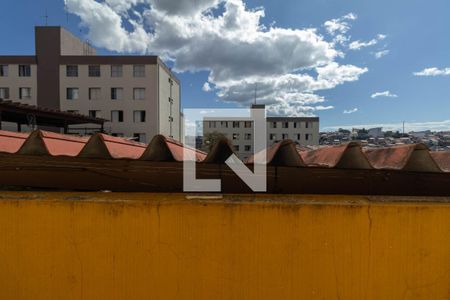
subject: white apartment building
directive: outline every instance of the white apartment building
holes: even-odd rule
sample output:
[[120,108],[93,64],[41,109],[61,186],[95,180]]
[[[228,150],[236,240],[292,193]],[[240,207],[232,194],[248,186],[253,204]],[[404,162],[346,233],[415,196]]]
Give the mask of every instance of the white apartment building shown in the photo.
[[[268,147],[278,142],[286,139],[290,139],[299,145],[319,145],[319,117],[267,117],[266,122],[267,145]],[[215,132],[223,134],[232,144],[236,155],[241,159],[246,159],[254,153],[253,144],[254,136],[253,121],[238,121],[222,120],[219,118],[206,118],[203,122],[203,137],[206,138],[211,133]]]
[[[35,27],[36,56],[0,56],[0,99],[28,104],[46,108],[72,112],[108,120],[104,126],[105,132],[117,136],[132,137],[143,142],[148,142],[155,134],[162,134],[180,141],[182,127],[180,119],[180,82],[171,71],[157,56],[106,56],[96,55],[95,49],[83,42],[61,27],[46,27]],[[71,132],[87,133],[97,125],[83,125],[71,126]]]

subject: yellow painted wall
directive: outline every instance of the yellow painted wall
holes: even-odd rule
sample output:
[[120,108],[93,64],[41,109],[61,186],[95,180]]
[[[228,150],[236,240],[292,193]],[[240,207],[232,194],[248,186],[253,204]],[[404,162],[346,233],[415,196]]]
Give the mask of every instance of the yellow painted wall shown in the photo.
[[450,203],[412,203],[396,202],[402,198],[371,198],[355,196],[263,196],[256,199],[251,196],[228,196],[223,199],[197,199],[180,194],[175,195],[96,193],[5,193],[0,194],[0,299],[298,299],[450,299]]

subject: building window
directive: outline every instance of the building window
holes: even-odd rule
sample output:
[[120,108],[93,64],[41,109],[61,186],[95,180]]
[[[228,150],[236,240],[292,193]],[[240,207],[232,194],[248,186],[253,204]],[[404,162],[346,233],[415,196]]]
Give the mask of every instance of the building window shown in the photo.
[[133,91],[133,99],[136,100],[144,100],[145,98],[145,88],[134,88]]
[[252,134],[250,133],[245,133],[244,138],[246,140],[251,140],[251,138]]
[[305,134],[305,140],[308,140],[306,141],[310,140],[310,134]]
[[98,110],[90,110],[88,111],[89,117],[93,118],[97,118],[100,117],[100,111]]
[[114,100],[122,100],[123,98],[123,88],[111,88],[111,99]]
[[288,134],[284,133],[283,135],[282,133],[282,139],[285,140],[283,139],[288,139]]
[[117,137],[124,137],[124,134],[122,133],[111,133],[112,136]]
[[138,110],[140,111],[134,111],[133,114],[133,119],[134,123],[142,123],[146,121],[146,112],[144,111]]
[[30,65],[19,65],[19,77],[30,77],[31,75],[31,69]]
[[233,121],[233,128],[239,128],[239,121]]
[[233,150],[236,152],[240,151],[239,150],[239,145],[233,145]]
[[168,80],[169,83],[172,87],[173,83],[173,79],[169,77]]
[[0,88],[0,99],[9,99],[9,88]]
[[8,72],[9,70],[8,65],[0,65],[0,77],[6,77],[8,76]]
[[67,110],[68,113],[77,114],[79,114],[79,110]]
[[216,128],[216,122],[214,121],[209,121],[208,124],[209,128]]
[[121,65],[111,65],[111,77],[122,77],[123,75],[123,66]]
[[282,122],[282,128],[289,128],[289,122]]
[[121,110],[115,110],[111,111],[111,122],[122,122],[124,121],[123,116],[123,111]]
[[276,138],[276,134],[270,134],[269,139],[272,140],[276,140],[277,136]]
[[228,128],[228,122],[226,121],[221,121],[221,127],[224,128]]
[[66,68],[66,76],[69,77],[78,77],[78,66],[76,65],[67,65]]
[[247,152],[251,151],[251,145],[245,145],[244,148],[245,151]]
[[89,65],[88,70],[89,68],[89,77],[99,77],[101,76],[100,65]]
[[19,99],[23,99],[27,100],[31,98],[31,88],[19,88]]
[[232,139],[235,140],[239,140],[239,133],[233,133],[232,135]]
[[277,128],[277,122],[271,122],[271,128]]
[[297,122],[294,122],[293,125],[294,128],[297,128]]
[[250,121],[245,121],[244,123],[244,127],[247,128],[252,128],[252,122]]
[[299,140],[301,139],[301,134],[296,134],[296,139]]
[[169,122],[173,122],[173,117],[171,116],[169,116],[168,119]]
[[69,100],[77,100],[79,97],[79,92],[78,88],[67,88],[66,93],[66,99]]
[[100,100],[101,98],[101,88],[89,88],[89,100]]
[[305,128],[309,128],[310,125],[309,122],[305,122]]
[[173,98],[169,97],[168,98],[169,103],[173,104],[173,100],[174,102]]
[[145,65],[134,65],[133,68],[133,76],[136,77],[145,77]]
[[134,133],[133,136],[135,141],[137,141],[142,143],[146,143],[146,134],[144,133]]

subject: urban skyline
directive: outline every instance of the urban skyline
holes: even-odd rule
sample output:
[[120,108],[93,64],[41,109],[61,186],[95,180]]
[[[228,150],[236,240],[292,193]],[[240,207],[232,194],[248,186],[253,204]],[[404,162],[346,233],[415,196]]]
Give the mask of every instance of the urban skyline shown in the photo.
[[[281,5],[267,1],[214,1],[186,2],[190,10],[177,2],[165,1],[163,5],[156,1],[113,1],[99,2],[91,0],[73,1],[18,1],[0,4],[0,8],[11,11],[2,21],[1,35],[9,42],[2,45],[2,55],[15,54],[32,54],[34,47],[31,28],[36,25],[61,25],[96,46],[101,54],[159,54],[175,72],[182,82],[182,105],[187,108],[210,107],[238,107],[252,102],[256,88],[258,101],[269,105],[269,112],[276,115],[315,115],[321,117],[321,130],[356,127],[383,127],[387,129],[401,129],[402,122],[406,121],[406,130],[450,130],[450,122],[446,113],[448,106],[450,63],[448,56],[449,42],[441,38],[449,24],[444,15],[450,5],[445,1],[392,3],[385,1],[361,4],[356,1],[338,4],[327,1],[286,1]],[[170,22],[177,17],[191,32],[182,32]],[[165,12],[165,27],[154,27],[160,12]],[[261,59],[261,53],[271,48],[271,59]],[[24,21],[17,25],[13,16],[20,12]],[[249,37],[249,47],[242,47],[244,42],[239,36]],[[190,33],[189,42],[179,36]],[[314,54],[314,60],[308,60],[308,54]],[[286,53],[285,48],[294,50]],[[145,22],[139,19],[145,15]],[[221,48],[210,48],[217,45]]]

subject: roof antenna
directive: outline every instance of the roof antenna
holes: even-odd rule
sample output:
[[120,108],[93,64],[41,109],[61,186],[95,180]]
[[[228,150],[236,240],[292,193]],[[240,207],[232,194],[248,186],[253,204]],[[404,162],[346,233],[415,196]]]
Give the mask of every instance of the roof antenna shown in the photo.
[[255,106],[257,103],[257,88],[258,86],[256,82],[255,84],[254,98],[254,102]]
[[64,5],[64,9],[66,13],[66,22],[68,26],[69,23],[69,13],[67,8],[67,4],[65,3]]
[[44,18],[45,18],[45,26],[48,26],[48,16],[49,18],[48,13],[46,8],[45,13],[45,15],[41,17]]

